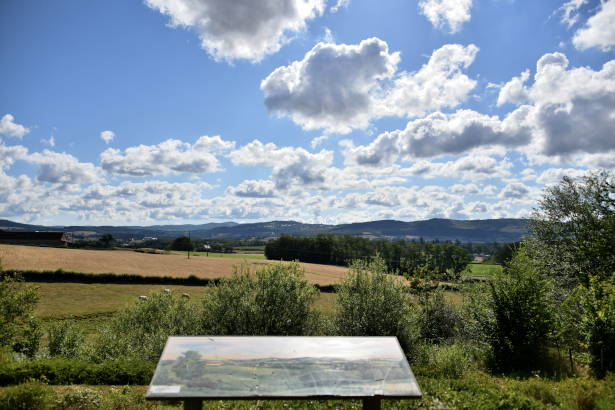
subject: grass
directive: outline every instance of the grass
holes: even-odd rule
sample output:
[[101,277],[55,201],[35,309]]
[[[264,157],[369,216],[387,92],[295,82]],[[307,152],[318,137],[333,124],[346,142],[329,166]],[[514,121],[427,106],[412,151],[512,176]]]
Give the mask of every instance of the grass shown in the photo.
[[[423,400],[382,400],[382,409],[461,409],[465,408],[474,409],[591,409],[602,410],[615,409],[615,378],[612,374],[604,380],[596,380],[588,378],[570,378],[557,380],[541,377],[519,379],[492,376],[481,372],[471,372],[458,379],[447,379],[428,377],[417,374],[417,379],[423,392]],[[146,386],[49,386],[43,382],[31,381],[17,386],[0,388],[0,409],[6,408],[57,409],[65,408],[138,409],[181,409],[181,402],[154,402],[145,400]],[[359,409],[363,406],[360,400],[310,400],[292,400],[204,401],[203,409],[233,409],[237,410],[260,409],[287,410],[292,409]]]
[[471,273],[468,274],[468,276],[489,276],[494,274],[503,268],[499,265],[492,265],[476,263],[471,263]]
[[[230,253],[194,252],[190,252],[190,256],[221,258],[244,259],[251,259],[266,260],[265,256],[261,254],[240,254]],[[173,251],[173,253],[185,254],[189,253],[186,251]]]

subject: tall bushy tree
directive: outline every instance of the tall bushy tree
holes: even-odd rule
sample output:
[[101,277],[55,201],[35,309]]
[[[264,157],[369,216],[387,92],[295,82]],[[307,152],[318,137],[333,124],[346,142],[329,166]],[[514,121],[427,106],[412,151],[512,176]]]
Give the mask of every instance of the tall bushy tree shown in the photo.
[[169,249],[179,251],[194,251],[195,247],[193,242],[190,237],[184,235],[173,240],[171,244],[169,245]]
[[583,306],[585,313],[582,329],[586,336],[587,340],[587,347],[590,353],[591,358],[590,365],[594,373],[600,377],[604,377],[607,372],[615,372],[615,277],[613,276],[607,278],[599,276],[592,276],[590,279],[590,285],[588,290],[582,290]]
[[559,185],[545,189],[543,196],[538,202],[540,208],[533,211],[528,220],[527,229],[535,238],[525,240],[523,245],[532,247],[537,258],[541,257],[545,273],[557,278],[560,284],[572,289],[579,283],[587,288],[589,284],[589,275],[602,273],[610,276],[615,270],[615,179],[610,172],[603,171],[598,173],[591,173],[577,180],[565,176]]

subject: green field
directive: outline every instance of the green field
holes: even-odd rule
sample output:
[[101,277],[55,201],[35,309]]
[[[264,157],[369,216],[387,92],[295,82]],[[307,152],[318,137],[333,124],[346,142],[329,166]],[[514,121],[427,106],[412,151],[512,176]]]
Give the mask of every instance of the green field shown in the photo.
[[467,274],[469,276],[490,276],[500,271],[503,268],[499,265],[492,265],[476,263],[473,263],[470,265],[471,269],[471,273]]

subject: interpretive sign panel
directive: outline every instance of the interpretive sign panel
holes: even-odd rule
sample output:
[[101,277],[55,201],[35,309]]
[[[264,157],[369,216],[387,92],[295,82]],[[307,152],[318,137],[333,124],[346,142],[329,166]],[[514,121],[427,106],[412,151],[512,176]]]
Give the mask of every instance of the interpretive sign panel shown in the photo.
[[147,399],[240,399],[263,398],[276,399],[327,398],[420,398],[422,393],[396,338],[392,337],[249,337],[193,336],[189,337],[169,337],[146,395]]

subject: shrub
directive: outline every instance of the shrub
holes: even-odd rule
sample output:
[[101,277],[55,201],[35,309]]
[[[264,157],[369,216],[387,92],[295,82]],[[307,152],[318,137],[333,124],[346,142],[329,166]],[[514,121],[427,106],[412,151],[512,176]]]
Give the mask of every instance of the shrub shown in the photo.
[[533,269],[532,261],[526,254],[524,249],[520,249],[511,261],[506,274],[498,274],[488,280],[488,289],[486,301],[487,315],[483,317],[484,333],[488,339],[492,349],[492,363],[497,370],[530,370],[540,356],[548,342],[549,335],[554,326],[554,306],[548,302],[547,297],[550,292],[552,282]]
[[3,275],[3,279],[0,283],[0,347],[7,346],[13,350],[31,357],[37,352],[40,345],[40,338],[42,334],[40,321],[32,316],[39,299],[37,292],[37,287],[25,284],[21,275],[8,273]]
[[234,266],[231,278],[224,278],[205,295],[202,302],[201,328],[204,334],[221,335],[302,335],[315,334],[320,313],[312,309],[312,305],[320,296],[318,289],[309,283],[305,275],[305,271],[296,261],[289,264],[275,263],[259,267],[252,273],[248,264]]
[[0,368],[0,386],[13,385],[25,382],[31,379],[38,379],[45,377],[49,384],[60,385],[76,384],[99,385],[123,385],[127,384],[144,385],[149,384],[154,372],[156,364],[155,362],[126,361],[122,360],[112,361],[105,361],[97,364],[89,362],[79,361],[62,358],[53,358],[51,359],[35,359],[26,361],[22,363],[13,363]]
[[0,390],[0,410],[30,410],[47,409],[55,394],[54,390],[46,384],[44,378],[42,381],[31,379],[30,380],[18,385]]
[[406,287],[398,277],[387,274],[385,262],[378,257],[372,262],[356,261],[351,265],[349,273],[341,278],[336,290],[338,297],[334,305],[334,323],[335,331],[338,335],[351,336],[396,336],[404,350],[409,354],[414,338],[411,334],[410,304]]
[[50,323],[48,327],[48,338],[47,349],[50,356],[58,356],[74,358],[81,358],[85,347],[85,330],[71,317],[69,319]]
[[445,378],[453,379],[462,377],[473,365],[473,355],[469,347],[461,344],[453,344],[437,345],[426,342],[420,348],[420,353],[415,362],[421,370],[421,372],[432,377]]
[[147,301],[140,301],[119,311],[112,317],[111,322],[99,330],[100,334],[93,348],[93,360],[97,362],[120,359],[133,360],[158,361],[169,335],[198,335],[198,320],[194,305],[189,303],[186,299],[161,292],[150,292]]
[[601,378],[605,376],[607,371],[611,372],[615,371],[615,277],[604,278],[600,276],[594,276],[590,278],[590,285],[588,291],[582,288],[583,300],[583,305],[585,313],[582,327],[587,339],[587,345],[590,355],[590,366],[595,375]]
[[433,343],[441,343],[450,342],[459,335],[463,321],[457,307],[451,302],[447,300],[443,290],[439,288],[432,292],[422,292],[417,298],[418,304],[420,308],[420,313],[418,319],[418,324],[420,335],[420,339]]

